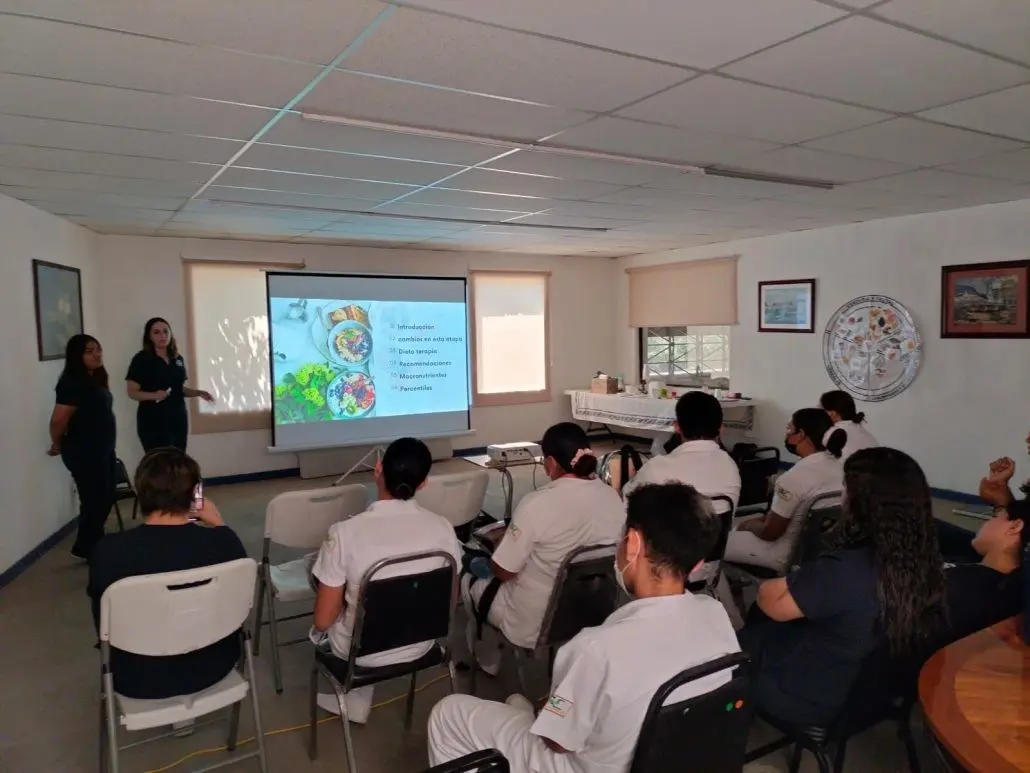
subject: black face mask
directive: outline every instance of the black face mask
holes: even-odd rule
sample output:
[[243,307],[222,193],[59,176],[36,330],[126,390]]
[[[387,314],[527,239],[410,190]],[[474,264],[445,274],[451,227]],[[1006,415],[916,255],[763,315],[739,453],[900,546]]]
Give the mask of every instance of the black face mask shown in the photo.
[[798,444],[790,441],[791,435],[787,435],[784,441],[784,446],[788,453],[793,455],[797,455]]

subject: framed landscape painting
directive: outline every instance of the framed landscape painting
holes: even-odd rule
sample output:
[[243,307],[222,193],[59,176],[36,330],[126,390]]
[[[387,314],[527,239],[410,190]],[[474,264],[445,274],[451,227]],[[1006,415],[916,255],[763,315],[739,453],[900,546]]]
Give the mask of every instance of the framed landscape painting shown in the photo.
[[780,280],[759,282],[758,313],[758,332],[787,332],[814,333],[815,291],[815,279],[801,279],[797,280]]
[[38,260],[32,260],[33,274],[36,328],[39,361],[63,359],[68,339],[83,331],[81,284],[81,276],[78,269]]
[[942,268],[941,338],[1030,338],[1030,325],[1027,320],[1030,307],[1030,260],[946,266]]

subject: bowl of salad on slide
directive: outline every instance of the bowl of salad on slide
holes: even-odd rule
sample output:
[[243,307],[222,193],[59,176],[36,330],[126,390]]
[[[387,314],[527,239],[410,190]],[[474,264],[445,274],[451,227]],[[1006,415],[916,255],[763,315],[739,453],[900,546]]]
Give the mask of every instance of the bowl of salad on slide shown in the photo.
[[368,374],[358,371],[344,371],[335,377],[326,390],[326,402],[334,417],[343,419],[360,418],[367,415],[375,406],[376,395],[374,383]]
[[328,333],[327,343],[330,360],[338,365],[348,368],[353,368],[361,366],[368,362],[372,352],[372,332],[364,325],[354,320],[345,320],[334,325]]

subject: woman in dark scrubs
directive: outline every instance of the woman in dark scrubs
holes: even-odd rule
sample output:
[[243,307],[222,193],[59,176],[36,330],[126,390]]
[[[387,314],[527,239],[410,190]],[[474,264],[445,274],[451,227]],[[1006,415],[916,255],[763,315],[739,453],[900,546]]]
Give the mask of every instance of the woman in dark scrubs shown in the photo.
[[98,341],[90,335],[78,334],[69,339],[66,349],[65,367],[56,386],[56,402],[49,424],[51,444],[48,455],[60,456],[73,477],[78,493],[80,507],[77,538],[72,549],[73,555],[88,560],[104,533],[104,524],[115,500],[115,461],[116,427],[107,373],[103,366],[102,349]]
[[126,378],[128,396],[139,403],[137,414],[137,432],[144,450],[148,452],[159,447],[175,447],[185,452],[187,443],[188,421],[185,398],[199,397],[209,402],[215,401],[209,392],[186,387],[187,375],[184,359],[179,353],[168,323],[163,318],[155,317],[146,322],[143,338],[143,347],[131,361]]

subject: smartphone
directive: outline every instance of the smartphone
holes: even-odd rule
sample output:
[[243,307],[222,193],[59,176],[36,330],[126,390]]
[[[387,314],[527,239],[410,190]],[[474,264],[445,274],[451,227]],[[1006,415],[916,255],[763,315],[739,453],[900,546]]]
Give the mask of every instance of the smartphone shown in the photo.
[[205,502],[203,492],[203,483],[199,482],[195,488],[191,508],[192,513],[201,511],[204,507]]

